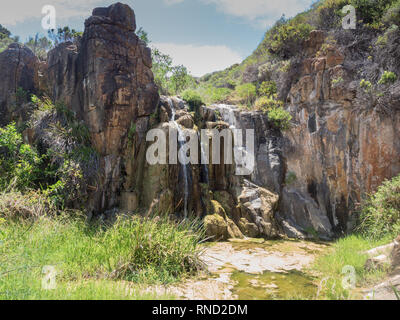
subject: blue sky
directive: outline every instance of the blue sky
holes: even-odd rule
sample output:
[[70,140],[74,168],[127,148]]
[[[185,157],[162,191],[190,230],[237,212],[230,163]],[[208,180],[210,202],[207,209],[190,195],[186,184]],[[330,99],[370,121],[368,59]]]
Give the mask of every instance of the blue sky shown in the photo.
[[[149,34],[153,46],[157,47],[162,51],[171,55],[175,63],[186,65],[194,75],[199,76],[209,72],[223,69],[246,58],[258,45],[267,29],[283,14],[290,17],[308,8],[316,0],[143,0],[119,0],[134,8],[136,15],[137,25],[143,27]],[[29,36],[38,33],[45,33],[41,26],[43,16],[41,12],[44,5],[53,5],[56,9],[58,26],[68,25],[78,30],[83,30],[84,20],[90,15],[92,8],[100,6],[106,6],[117,1],[97,0],[12,0],[3,5],[0,14],[0,23],[7,27],[15,35],[19,35],[23,41]]]

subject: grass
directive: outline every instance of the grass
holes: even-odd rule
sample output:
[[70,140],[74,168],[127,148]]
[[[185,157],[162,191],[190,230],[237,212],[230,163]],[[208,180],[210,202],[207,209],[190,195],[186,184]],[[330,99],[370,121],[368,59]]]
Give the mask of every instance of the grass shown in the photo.
[[343,282],[350,273],[349,269],[343,269],[347,266],[353,267],[355,272],[355,286],[359,288],[368,286],[376,283],[385,278],[387,270],[366,270],[364,266],[368,257],[364,252],[376,247],[386,244],[394,240],[388,237],[380,240],[370,240],[359,235],[350,235],[350,236],[340,239],[332,246],[331,251],[324,255],[317,258],[314,264],[311,268],[311,271],[320,275],[321,279],[325,279],[322,287],[320,296],[329,299],[349,299],[356,298],[354,292],[343,287]]
[[[186,276],[193,275],[201,266],[198,260],[199,249],[198,244],[201,233],[193,229],[194,223],[173,223],[166,218],[156,219],[145,219],[137,217],[127,217],[118,219],[116,223],[108,227],[102,225],[88,226],[83,219],[64,215],[59,217],[42,217],[34,221],[1,219],[0,226],[0,299],[134,299],[155,298],[152,294],[141,294],[137,287],[142,284],[165,284],[177,281]],[[56,271],[56,290],[42,290],[42,281],[45,276],[42,272],[45,266],[53,266]]]

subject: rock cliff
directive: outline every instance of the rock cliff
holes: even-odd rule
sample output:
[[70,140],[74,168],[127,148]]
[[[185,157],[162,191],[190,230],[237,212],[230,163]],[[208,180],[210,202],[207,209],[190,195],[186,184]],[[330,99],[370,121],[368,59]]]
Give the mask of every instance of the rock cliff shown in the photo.
[[[159,97],[153,76],[151,52],[135,33],[135,14],[129,6],[118,3],[106,8],[96,8],[86,21],[84,34],[79,41],[62,43],[49,52],[47,62],[41,65],[29,49],[14,43],[0,55],[0,66],[4,75],[0,82],[0,125],[13,120],[25,121],[27,104],[20,110],[13,110],[20,88],[29,93],[47,92],[54,101],[62,102],[88,127],[92,144],[99,155],[98,184],[91,188],[86,206],[90,213],[110,215],[116,210],[149,214],[171,213],[181,218],[188,213],[204,218],[207,234],[223,240],[232,237],[261,237],[272,238],[284,235],[299,238],[319,237],[328,240],[350,229],[353,218],[352,213],[365,194],[372,192],[385,180],[400,173],[400,83],[396,82],[377,86],[376,92],[360,87],[361,76],[378,80],[383,71],[390,69],[400,75],[399,36],[390,39],[388,49],[380,53],[368,47],[376,35],[313,30],[297,58],[290,62],[289,71],[267,75],[278,83],[278,93],[293,118],[290,130],[282,132],[271,123],[267,114],[260,111],[244,111],[236,106],[224,105],[202,106],[194,110],[178,97]],[[181,165],[177,164],[162,164],[150,165],[146,160],[146,152],[151,144],[145,137],[150,128],[163,130],[169,142],[171,130],[181,134],[198,136],[200,129],[253,129],[255,133],[255,171],[247,176],[235,176],[235,163]],[[257,79],[261,66],[251,78]],[[199,155],[204,151],[199,143]],[[167,144],[167,152],[173,147]]]

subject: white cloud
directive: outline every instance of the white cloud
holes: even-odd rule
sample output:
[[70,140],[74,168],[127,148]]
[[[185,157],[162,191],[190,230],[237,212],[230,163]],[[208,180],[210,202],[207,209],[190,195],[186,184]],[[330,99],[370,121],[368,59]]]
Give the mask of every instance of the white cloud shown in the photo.
[[74,17],[86,17],[90,16],[92,9],[98,5],[104,3],[104,0],[87,0],[83,1],[71,0],[13,0],[6,3],[0,12],[0,23],[7,25],[15,25],[18,23],[30,18],[36,18],[41,20],[44,16],[42,13],[42,9],[44,5],[53,5],[56,9],[56,19],[66,19]]
[[314,1],[308,0],[241,0],[201,0],[205,3],[210,4],[215,4],[218,10],[230,15],[243,18],[252,23],[262,28],[272,24],[274,22],[284,14],[288,17],[291,17],[307,8]]
[[173,59],[174,64],[179,65],[181,64],[187,67],[193,76],[201,76],[217,70],[222,70],[236,63],[240,63],[242,61],[242,57],[237,52],[226,46],[196,45],[188,45],[168,43],[153,43],[152,46],[157,48],[162,52],[171,56]]
[[164,0],[162,1],[168,5],[174,5],[180,3],[181,3],[185,0]]

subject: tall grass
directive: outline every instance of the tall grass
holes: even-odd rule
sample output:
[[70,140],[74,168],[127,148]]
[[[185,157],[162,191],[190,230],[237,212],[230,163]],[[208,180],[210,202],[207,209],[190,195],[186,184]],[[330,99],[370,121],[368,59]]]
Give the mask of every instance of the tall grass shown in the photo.
[[[87,225],[83,218],[65,215],[54,218],[42,217],[34,221],[24,220],[20,221],[0,220],[0,299],[45,299],[60,298],[83,299],[136,298],[137,294],[125,296],[126,288],[118,287],[118,283],[122,283],[126,280],[138,284],[171,283],[196,272],[201,266],[198,259],[199,251],[198,245],[201,234],[194,223],[173,223],[166,218],[156,219],[147,219],[136,217],[126,217],[118,219],[112,226],[96,225]],[[41,285],[44,275],[42,271],[44,266],[53,266],[57,273],[57,290],[43,290]]]
[[364,287],[375,283],[384,278],[387,270],[381,269],[368,270],[364,268],[368,256],[364,253],[371,249],[390,242],[394,240],[388,237],[378,240],[370,240],[365,238],[360,235],[351,235],[341,239],[334,243],[330,251],[326,254],[317,258],[312,268],[313,271],[318,273],[324,281],[321,286],[321,292],[320,297],[324,297],[328,299],[348,299],[355,298],[353,290],[343,287],[343,279],[349,275],[348,269],[344,268],[347,266],[354,268],[355,274],[355,287]]

